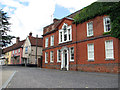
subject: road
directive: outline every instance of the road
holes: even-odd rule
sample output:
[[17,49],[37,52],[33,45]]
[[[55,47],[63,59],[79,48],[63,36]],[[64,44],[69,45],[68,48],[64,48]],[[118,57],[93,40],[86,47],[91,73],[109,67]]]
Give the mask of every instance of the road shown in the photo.
[[72,71],[63,71],[51,69],[35,68],[26,67],[6,66],[8,67],[4,67],[3,70],[9,70],[16,71],[16,72],[10,83],[8,84],[7,88],[118,88],[118,75],[116,74],[104,73],[88,72]]

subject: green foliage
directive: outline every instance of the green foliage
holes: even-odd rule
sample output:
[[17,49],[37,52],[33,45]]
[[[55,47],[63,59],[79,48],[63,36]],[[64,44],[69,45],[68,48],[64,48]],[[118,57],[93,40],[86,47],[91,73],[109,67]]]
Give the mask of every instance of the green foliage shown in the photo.
[[96,2],[82,9],[79,14],[76,14],[75,18],[74,16],[74,21],[73,23],[77,25],[77,24],[82,23],[91,19],[95,18],[97,16],[105,15],[109,15],[111,20],[111,33],[110,31],[111,35],[112,36],[120,39],[120,2]]
[[[3,12],[5,11],[0,10],[0,41],[4,42],[3,43],[2,47],[3,46],[7,46],[7,44],[9,44],[13,41],[10,41],[14,38],[16,37],[6,34],[11,30],[9,30],[10,28],[10,24],[8,20],[9,20],[9,17],[7,17],[7,13]],[[2,40],[1,41],[1,39],[2,39]]]

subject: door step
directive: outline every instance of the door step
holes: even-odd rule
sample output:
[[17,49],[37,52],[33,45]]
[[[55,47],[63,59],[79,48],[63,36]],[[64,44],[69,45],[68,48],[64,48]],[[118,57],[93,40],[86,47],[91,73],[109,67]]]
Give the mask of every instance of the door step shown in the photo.
[[62,68],[62,71],[67,71],[67,68]]

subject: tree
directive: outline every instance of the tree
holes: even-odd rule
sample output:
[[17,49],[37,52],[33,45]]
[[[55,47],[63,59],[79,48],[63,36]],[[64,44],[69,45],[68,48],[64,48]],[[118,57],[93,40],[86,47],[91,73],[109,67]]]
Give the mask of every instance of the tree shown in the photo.
[[0,42],[2,42],[2,46],[1,44],[2,48],[4,46],[8,46],[6,45],[11,44],[12,41],[11,40],[16,37],[9,35],[8,36],[8,32],[10,32],[10,24],[8,20],[9,20],[9,17],[7,16],[7,12],[6,14],[3,10],[0,10]]

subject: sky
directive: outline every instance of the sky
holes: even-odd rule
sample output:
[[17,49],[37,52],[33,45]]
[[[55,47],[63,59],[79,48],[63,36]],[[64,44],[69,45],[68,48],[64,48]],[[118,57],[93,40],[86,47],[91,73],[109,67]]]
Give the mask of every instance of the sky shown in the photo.
[[[41,36],[43,33],[43,27],[44,27],[52,23],[53,23],[53,19],[56,18],[60,19],[68,15],[72,14],[72,13],[85,7],[98,0],[0,0],[0,9],[3,9],[3,11],[7,12],[9,17],[11,17],[9,21],[11,23],[11,27],[10,30],[12,31],[7,34],[13,35],[17,37],[20,37],[20,40],[24,40],[30,34],[28,33],[32,32],[34,37],[37,33],[39,37],[43,37]],[[15,43],[15,39],[14,38],[13,43]]]

